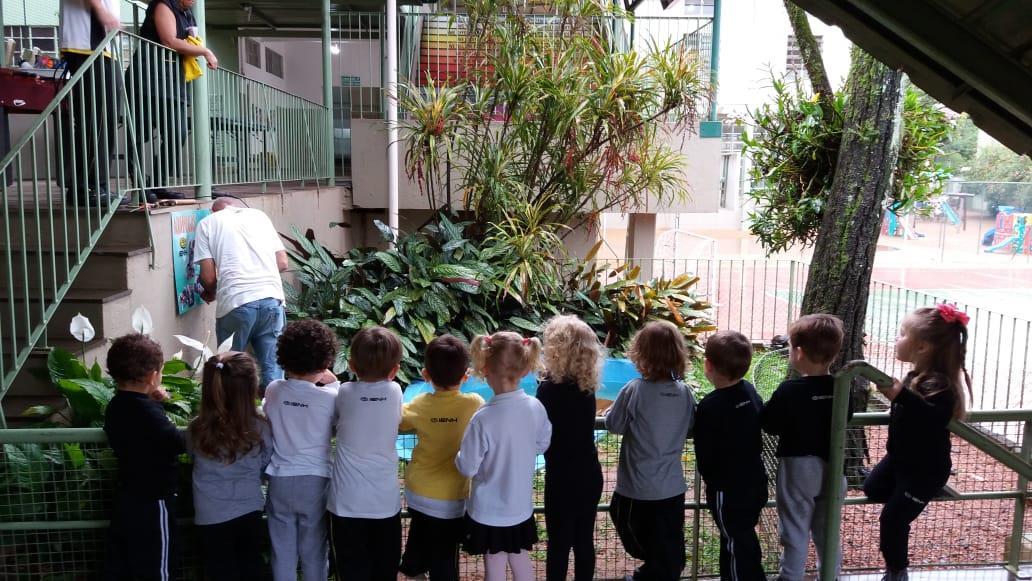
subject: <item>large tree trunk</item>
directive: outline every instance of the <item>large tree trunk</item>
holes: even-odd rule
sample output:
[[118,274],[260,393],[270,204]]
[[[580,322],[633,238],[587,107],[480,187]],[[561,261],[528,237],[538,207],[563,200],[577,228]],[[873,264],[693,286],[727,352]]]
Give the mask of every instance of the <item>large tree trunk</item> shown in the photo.
[[[802,305],[802,313],[830,313],[842,318],[846,333],[839,364],[863,357],[865,319],[874,257],[882,220],[883,202],[889,189],[898,153],[901,116],[902,73],[890,69],[858,48],[854,48],[851,57],[851,68],[847,81],[843,136],[832,187],[824,209],[823,219],[816,241]],[[856,477],[868,451],[863,430],[855,429],[847,436],[847,476]],[[856,410],[865,410],[868,398],[868,386],[865,380],[853,385],[853,402]]]

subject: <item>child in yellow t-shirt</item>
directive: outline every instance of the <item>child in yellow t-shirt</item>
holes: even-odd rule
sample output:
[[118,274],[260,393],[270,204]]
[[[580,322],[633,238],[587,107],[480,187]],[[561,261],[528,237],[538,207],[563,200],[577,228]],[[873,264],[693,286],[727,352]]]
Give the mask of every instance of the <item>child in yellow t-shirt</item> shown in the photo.
[[458,549],[464,530],[465,501],[469,491],[469,480],[460,474],[455,465],[455,458],[466,427],[474,413],[485,402],[478,394],[460,392],[459,388],[468,375],[469,351],[462,341],[452,335],[443,335],[430,342],[425,351],[423,377],[433,386],[434,392],[420,395],[404,406],[400,430],[416,432],[418,440],[406,473],[405,495],[411,521],[408,537],[400,568],[403,574],[413,577],[428,573],[434,581],[458,580]]

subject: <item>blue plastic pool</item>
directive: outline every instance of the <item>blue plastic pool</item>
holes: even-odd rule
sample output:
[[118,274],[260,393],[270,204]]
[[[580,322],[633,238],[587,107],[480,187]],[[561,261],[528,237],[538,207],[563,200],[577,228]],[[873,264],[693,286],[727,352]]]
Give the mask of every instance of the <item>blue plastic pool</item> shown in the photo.
[[[597,399],[615,400],[620,389],[629,381],[641,376],[630,361],[626,359],[607,359],[604,365],[602,375],[602,384],[596,395]],[[480,394],[486,401],[492,397],[493,393],[488,385],[482,380],[472,377],[461,386],[461,391]],[[411,452],[417,442],[417,437],[413,434],[398,436],[396,447],[400,458],[406,461],[411,460]],[[413,400],[418,395],[432,391],[432,387],[425,382],[416,382],[408,386],[404,393],[403,401],[407,403]],[[520,385],[528,394],[535,395],[539,378],[534,374],[529,374],[521,380]],[[537,456],[537,469],[543,468],[544,464],[543,456]],[[604,432],[597,431],[597,437]]]

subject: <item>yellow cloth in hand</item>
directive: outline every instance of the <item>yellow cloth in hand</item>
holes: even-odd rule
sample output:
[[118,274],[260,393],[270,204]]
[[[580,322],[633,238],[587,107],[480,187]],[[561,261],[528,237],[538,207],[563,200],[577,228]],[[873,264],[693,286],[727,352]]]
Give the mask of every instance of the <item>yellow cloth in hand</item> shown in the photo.
[[[193,81],[203,75],[203,70],[198,61],[197,57],[189,56],[182,59],[185,81],[188,83]],[[196,46],[204,46],[200,38],[193,36],[188,36],[185,40],[189,43]]]

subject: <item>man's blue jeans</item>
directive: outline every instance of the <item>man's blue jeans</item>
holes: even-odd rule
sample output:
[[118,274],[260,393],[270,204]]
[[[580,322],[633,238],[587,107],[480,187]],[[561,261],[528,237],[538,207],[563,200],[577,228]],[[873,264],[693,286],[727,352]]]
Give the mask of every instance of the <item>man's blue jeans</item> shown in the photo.
[[232,351],[245,351],[249,344],[261,369],[260,384],[261,391],[272,381],[283,377],[282,369],[278,366],[276,354],[277,340],[285,325],[285,311],[282,303],[279,299],[267,298],[244,304],[216,320],[216,330],[217,340],[219,344],[233,334]]

